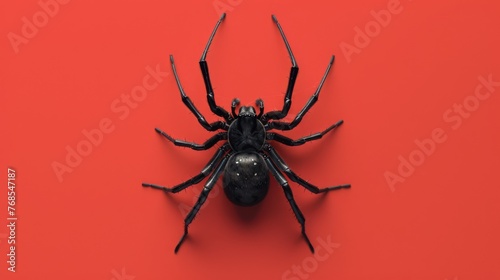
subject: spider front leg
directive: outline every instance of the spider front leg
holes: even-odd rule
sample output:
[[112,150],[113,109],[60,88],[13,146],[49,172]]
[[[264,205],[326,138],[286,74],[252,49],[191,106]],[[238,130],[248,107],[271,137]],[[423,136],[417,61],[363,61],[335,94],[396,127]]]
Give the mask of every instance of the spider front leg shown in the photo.
[[294,199],[292,191],[287,181],[284,177],[276,168],[267,155],[263,154],[267,165],[272,174],[281,186],[290,205],[298,221],[301,226],[301,232],[308,246],[312,253],[314,253],[314,248],[311,243],[305,231],[305,219],[302,213],[298,207]]
[[224,19],[226,15],[224,12],[216,24],[216,25],[212,33],[202,54],[201,58],[199,62],[204,81],[206,89],[207,95],[207,100],[210,108],[213,113],[219,116],[224,118],[227,123],[232,123],[233,117],[223,108],[216,105],[215,99],[213,90],[209,74],[208,65],[206,61],[206,56],[213,39],[218,28]]
[[265,125],[266,130],[274,129],[283,130],[290,130],[297,126],[305,115],[313,106],[317,101],[319,97],[320,92],[331,68],[334,62],[335,56],[332,56],[330,61],[324,74],[316,90],[302,109],[296,116],[292,122],[285,122],[277,121],[271,122]]
[[191,148],[191,149],[200,151],[201,150],[206,150],[210,148],[215,145],[219,141],[227,139],[227,134],[226,132],[222,132],[218,133],[211,137],[202,144],[199,144],[182,140],[175,139],[170,136],[159,128],[155,128],[155,131],[160,134],[166,138],[175,145],[178,146],[186,147]]
[[217,150],[217,151],[200,173],[187,180],[186,181],[175,186],[171,188],[168,188],[163,186],[147,183],[142,183],[142,186],[162,190],[166,192],[176,193],[202,181],[205,177],[209,175],[217,165],[219,161],[223,156],[225,152],[229,149],[229,145],[230,144],[226,143]]
[[346,184],[324,188],[321,189],[306,181],[294,173],[288,166],[271,145],[267,144],[264,148],[268,151],[270,157],[273,163],[286,174],[288,178],[302,186],[311,192],[317,194],[339,189],[350,188],[351,186],[350,184]]
[[176,246],[173,252],[177,253],[181,245],[184,241],[188,233],[188,226],[193,220],[203,204],[204,204],[210,192],[220,176],[226,165],[230,155],[229,153],[222,161],[219,165],[216,170],[207,181],[197,201],[191,210],[186,217],[184,223],[184,232],[180,240]]
[[294,140],[290,138],[280,134],[271,132],[266,134],[266,139],[269,140],[274,140],[286,145],[291,146],[297,146],[305,144],[307,142],[316,140],[320,139],[327,133],[333,130],[339,126],[343,123],[343,120],[339,120],[338,122],[332,125],[323,131],[321,132],[316,133]]
[[212,123],[208,123],[204,117],[195,106],[194,104],[186,94],[183,89],[179,78],[176,69],[174,60],[173,55],[170,55],[170,58],[172,70],[183,102],[188,108],[196,117],[198,121],[206,130],[210,131],[214,131],[220,129],[228,130],[229,126],[226,122],[217,121]]
[[284,100],[284,104],[281,111],[272,111],[264,114],[260,119],[265,124],[270,120],[276,120],[283,119],[287,115],[289,110],[291,106],[293,90],[295,84],[299,69],[293,54],[290,46],[287,40],[283,30],[276,17],[272,14],[272,18],[276,25],[279,31],[287,49],[292,65],[290,73],[289,80]]

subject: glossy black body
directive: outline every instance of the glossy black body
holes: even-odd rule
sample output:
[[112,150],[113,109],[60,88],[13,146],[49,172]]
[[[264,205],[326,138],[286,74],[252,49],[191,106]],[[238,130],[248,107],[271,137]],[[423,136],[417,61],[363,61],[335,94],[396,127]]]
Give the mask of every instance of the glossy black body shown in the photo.
[[211,137],[202,144],[190,142],[173,138],[157,127],[155,131],[177,146],[186,147],[196,150],[205,150],[209,149],[219,142],[224,141],[219,147],[206,165],[198,174],[187,180],[172,187],[167,187],[143,182],[143,186],[162,190],[168,193],[177,193],[208,178],[195,204],[184,220],[184,233],[175,248],[176,254],[188,234],[188,227],[207,199],[209,194],[221,175],[223,184],[224,193],[231,202],[239,206],[254,206],[263,200],[268,192],[271,175],[281,187],[290,206],[297,220],[301,226],[301,233],[311,251],[315,251],[305,231],[305,219],[296,202],[286,177],[313,193],[317,194],[350,187],[348,184],[319,188],[303,179],[292,171],[270,143],[276,142],[289,146],[297,146],[319,139],[342,124],[342,119],[324,130],[295,140],[270,130],[290,130],[297,126],[312,106],[317,102],[320,92],[334,61],[333,55],[316,90],[304,106],[295,116],[291,122],[282,121],[287,115],[291,107],[293,91],[299,69],[289,44],[281,27],[274,15],[272,17],[285,44],[292,63],[282,109],[264,113],[264,102],[260,99],[255,100],[255,106],[241,106],[236,114],[236,110],[240,103],[239,99],[235,98],[231,103],[231,113],[216,104],[214,93],[211,82],[206,57],[211,43],[219,26],[225,18],[224,13],[217,23],[210,37],[199,62],[207,95],[208,105],[212,113],[223,119],[210,123],[204,117],[184,91],[178,75],[173,56],[170,56],[171,66],[182,101],[197,119],[200,125],[208,131],[222,130]]
[[223,184],[224,192],[229,200],[235,204],[241,206],[252,206],[262,201],[268,192],[270,178],[268,169],[264,159],[259,153],[262,149],[265,142],[266,135],[264,126],[261,121],[257,118],[253,107],[242,106],[236,118],[231,124],[228,130],[228,142],[231,148],[235,153],[229,157],[223,176]]
[[269,172],[264,159],[261,155],[255,152],[240,152],[232,155],[228,160],[223,177],[223,186],[224,192],[228,199],[235,204],[241,206],[252,206],[257,204],[264,199],[268,191],[270,179]]

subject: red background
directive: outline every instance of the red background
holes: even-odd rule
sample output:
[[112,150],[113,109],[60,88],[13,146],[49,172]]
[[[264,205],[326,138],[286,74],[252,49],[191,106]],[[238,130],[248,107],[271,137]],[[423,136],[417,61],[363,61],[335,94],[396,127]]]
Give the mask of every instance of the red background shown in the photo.
[[[1,3],[1,129],[1,175],[7,182],[7,166],[17,169],[17,273],[7,272],[7,187],[0,190],[0,274],[2,279],[300,279],[498,279],[500,251],[499,196],[499,87],[464,119],[452,111],[453,123],[443,117],[455,105],[471,99],[481,76],[500,81],[499,54],[499,4],[488,1],[401,1],[400,13],[392,15],[390,23],[374,34],[369,43],[350,56],[343,55],[342,43],[355,46],[356,27],[363,29],[374,20],[371,11],[387,10],[388,0],[368,1],[74,1],[59,6],[59,11],[15,52],[8,33],[22,34],[23,16],[33,23],[33,15],[42,10],[37,0]],[[270,15],[276,13],[286,33],[300,67],[289,118],[296,114],[314,91],[332,54],[338,56],[317,103],[296,130],[283,133],[294,138],[320,131],[341,118],[346,121],[340,129],[316,142],[295,148],[275,145],[294,171],[319,187],[351,182],[352,188],[317,197],[292,182],[295,197],[307,220],[307,231],[315,247],[320,246],[318,238],[339,244],[326,260],[315,262],[300,234],[300,229],[278,184],[272,181],[270,194],[258,208],[241,211],[223,196],[219,184],[190,228],[190,235],[177,255],[172,252],[182,233],[183,216],[180,210],[192,205],[203,184],[172,196],[140,187],[143,181],[171,186],[197,174],[215,151],[199,152],[175,147],[153,131],[158,126],[177,138],[201,142],[213,134],[205,131],[182,103],[171,73],[123,119],[110,106],[142,82],[148,66],[170,73],[168,54],[175,54],[177,67],[187,93],[210,122],[217,119],[208,109],[198,60],[219,14],[217,9],[227,11],[227,18],[219,30],[207,57],[218,104],[229,109],[231,99],[238,96],[244,104],[252,104],[256,98],[263,97],[267,110],[281,108],[291,62]],[[83,160],[59,181],[53,169],[53,162],[65,163],[68,146],[74,149],[86,139],[81,130],[94,130],[105,117],[110,119],[114,128]],[[397,174],[401,156],[407,159],[419,149],[414,141],[430,138],[435,128],[441,128],[447,136],[412,174],[390,187],[385,177],[386,172]],[[289,271],[296,264],[302,271],[302,277]],[[327,251],[318,249],[323,258]]]

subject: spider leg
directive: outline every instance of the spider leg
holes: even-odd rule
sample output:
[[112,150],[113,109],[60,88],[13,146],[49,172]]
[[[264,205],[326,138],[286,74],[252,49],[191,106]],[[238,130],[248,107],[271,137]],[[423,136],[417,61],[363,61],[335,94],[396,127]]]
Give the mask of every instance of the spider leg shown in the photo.
[[291,146],[297,146],[305,144],[307,142],[316,140],[320,139],[327,133],[333,130],[339,126],[343,123],[343,120],[341,120],[321,132],[316,133],[294,140],[290,138],[280,134],[271,132],[267,134],[266,139],[269,140],[274,140],[286,145]]
[[332,186],[325,188],[321,189],[309,183],[297,175],[293,172],[279,155],[275,149],[270,145],[266,144],[265,148],[268,152],[271,159],[274,164],[286,174],[288,178],[304,187],[305,188],[315,194],[326,192],[333,190],[341,189],[345,188],[349,188],[352,186],[349,184],[340,185],[336,186]]
[[284,191],[286,197],[297,219],[301,226],[301,233],[310,249],[312,253],[314,253],[314,249],[305,231],[305,219],[302,213],[298,207],[294,199],[292,191],[287,181],[281,173],[277,169],[267,155],[262,154],[266,161],[267,166],[275,178],[282,187]]
[[229,157],[228,154],[221,162],[218,166],[216,170],[207,181],[197,201],[194,206],[188,214],[185,219],[184,226],[184,232],[180,240],[176,246],[174,252],[177,253],[181,245],[185,239],[188,233],[188,226],[193,220],[203,204],[207,198],[209,193],[215,184],[219,177],[223,171]]
[[227,132],[220,132],[214,135],[207,140],[202,144],[199,144],[182,140],[175,139],[160,129],[155,127],[155,131],[160,134],[166,138],[171,142],[175,144],[173,145],[179,146],[191,148],[191,149],[200,151],[201,150],[206,150],[210,148],[215,145],[219,141],[227,139]]
[[305,115],[313,106],[317,101],[321,90],[328,74],[334,62],[335,56],[332,56],[330,61],[317,89],[305,105],[301,110],[296,116],[292,122],[286,122],[276,121],[266,124],[266,130],[274,129],[283,130],[290,130],[297,126]]
[[209,106],[212,112],[219,116],[224,118],[227,123],[232,123],[233,117],[223,108],[216,105],[215,99],[213,90],[210,79],[208,65],[205,59],[212,41],[219,26],[227,14],[223,13],[220,18],[217,22],[215,27],[210,36],[206,46],[203,52],[199,63],[203,77],[207,93],[207,98]]
[[186,94],[183,89],[179,78],[176,69],[173,55],[170,55],[170,58],[172,70],[183,102],[188,108],[196,117],[198,121],[206,130],[210,131],[214,131],[220,129],[228,130],[229,127],[227,123],[221,121],[217,121],[212,123],[208,123],[202,114],[198,110],[190,99]]
[[295,84],[299,69],[293,54],[290,46],[287,40],[283,30],[276,17],[272,14],[272,18],[276,25],[279,31],[287,49],[292,65],[290,73],[289,80],[284,100],[284,104],[281,111],[273,111],[266,113],[261,117],[261,121],[265,124],[271,119],[278,120],[286,117],[291,106],[293,89]]
[[149,187],[165,191],[166,192],[176,193],[202,181],[205,177],[209,175],[217,165],[217,164],[224,154],[227,149],[229,148],[229,144],[226,143],[217,150],[217,151],[200,173],[187,180],[186,181],[175,186],[171,188],[166,187],[153,184],[146,183],[142,183],[142,186]]

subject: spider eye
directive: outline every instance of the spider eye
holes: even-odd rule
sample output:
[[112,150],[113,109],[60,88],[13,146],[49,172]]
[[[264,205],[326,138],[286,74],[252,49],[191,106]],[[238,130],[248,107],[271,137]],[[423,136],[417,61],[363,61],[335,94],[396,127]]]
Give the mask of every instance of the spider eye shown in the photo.
[[255,109],[253,107],[249,106],[242,106],[239,111],[239,112],[238,116],[243,117],[255,117]]

